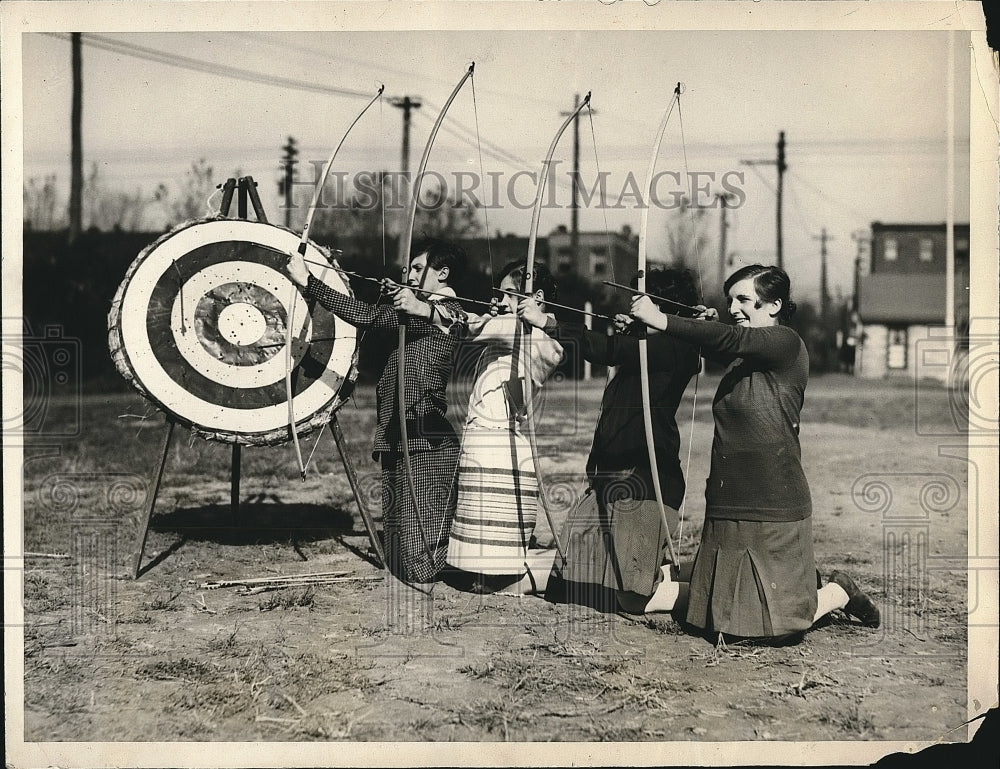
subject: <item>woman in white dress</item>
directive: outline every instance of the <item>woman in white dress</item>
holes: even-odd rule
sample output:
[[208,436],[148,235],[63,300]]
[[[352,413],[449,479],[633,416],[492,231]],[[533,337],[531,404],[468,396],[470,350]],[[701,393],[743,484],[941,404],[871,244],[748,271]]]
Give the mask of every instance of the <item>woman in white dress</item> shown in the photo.
[[[526,370],[532,375],[534,412],[538,411],[541,387],[563,359],[563,350],[559,342],[536,328],[529,337],[516,313],[520,298],[507,292],[497,301],[498,313],[469,317],[468,338],[486,345],[480,359],[464,428],[458,473],[458,500],[450,538],[447,561],[451,566],[475,576],[474,587],[486,591],[512,589],[523,578],[531,578],[531,560],[539,560],[537,571],[546,573],[552,561],[551,553],[529,555],[528,547],[537,517],[538,484],[529,440],[523,432],[527,414],[523,396]],[[535,265],[532,297],[544,310],[544,300],[555,301],[555,284],[545,265]],[[522,260],[506,264],[500,275],[500,288],[510,292],[521,292],[526,262]]]

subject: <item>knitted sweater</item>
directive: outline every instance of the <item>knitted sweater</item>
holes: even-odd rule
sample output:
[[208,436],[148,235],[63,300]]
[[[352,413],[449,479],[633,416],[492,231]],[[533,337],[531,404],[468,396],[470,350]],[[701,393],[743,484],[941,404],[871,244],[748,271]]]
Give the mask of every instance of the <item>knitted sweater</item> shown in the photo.
[[803,342],[794,330],[784,326],[756,328],[730,326],[722,323],[669,316],[667,333],[732,360],[721,381],[713,403],[715,426],[710,473],[706,487],[706,517],[758,521],[794,521],[810,517],[812,508],[809,487],[802,468],[799,435],[800,416],[808,375],[808,356]]

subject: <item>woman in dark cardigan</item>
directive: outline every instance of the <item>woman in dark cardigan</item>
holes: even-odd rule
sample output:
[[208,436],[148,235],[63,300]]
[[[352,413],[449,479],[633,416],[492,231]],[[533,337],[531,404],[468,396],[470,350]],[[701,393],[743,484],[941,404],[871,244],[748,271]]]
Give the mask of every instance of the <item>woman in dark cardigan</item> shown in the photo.
[[[669,530],[664,527],[655,495],[644,426],[638,338],[625,332],[611,336],[566,322],[548,321],[545,331],[561,334],[564,344],[574,346],[586,361],[615,368],[606,386],[586,470],[590,487],[570,512],[562,533],[566,544],[566,563],[556,562],[547,586],[547,599],[591,606],[604,611],[623,611],[634,614],[671,611],[679,594],[679,586],[664,563],[667,557],[667,537],[676,535],[678,511],[685,494],[685,482],[679,457],[680,437],[675,415],[684,391],[700,364],[697,349],[683,341],[653,333],[648,339],[652,426],[659,478]],[[684,306],[698,302],[693,276],[686,269],[650,269],[646,286],[648,292]],[[542,328],[541,317],[527,312],[523,317]],[[677,304],[660,302],[666,312],[676,311]]]
[[646,296],[633,299],[632,316],[650,327],[700,347],[704,354],[730,362],[713,402],[715,429],[706,494],[705,524],[691,579],[687,622],[706,630],[733,636],[777,639],[803,632],[832,610],[842,609],[869,627],[879,626],[879,610],[844,572],[833,572],[827,585],[818,589],[812,541],[810,489],[802,469],[799,436],[800,413],[808,377],[808,354],[797,332],[782,324],[794,313],[788,276],[781,268],[750,265],[729,276],[724,288],[735,325],[664,315]]

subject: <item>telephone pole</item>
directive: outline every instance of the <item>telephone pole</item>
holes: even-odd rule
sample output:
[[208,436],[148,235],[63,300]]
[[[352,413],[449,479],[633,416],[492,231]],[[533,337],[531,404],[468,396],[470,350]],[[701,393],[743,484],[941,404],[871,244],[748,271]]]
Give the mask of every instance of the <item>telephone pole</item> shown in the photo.
[[783,177],[787,167],[785,160],[785,132],[780,130],[777,148],[777,193],[776,216],[776,250],[777,266],[783,269],[783,225],[782,221],[783,205]]
[[[393,106],[399,108],[403,111],[402,146],[401,168],[402,174],[400,187],[401,201],[404,205],[404,210],[409,204],[409,178],[410,134],[411,122],[411,112],[421,107],[423,103],[417,98],[412,98],[408,96],[390,98],[389,103]],[[400,266],[407,264],[408,254],[402,253],[403,245],[402,233],[401,232],[398,243]]]
[[720,232],[719,239],[718,272],[719,289],[720,294],[725,283],[727,268],[727,232],[728,228],[727,217],[728,203],[734,196],[729,193],[716,193],[715,198],[720,202]]
[[286,228],[291,228],[291,213],[293,205],[293,189],[295,174],[295,162],[299,151],[294,137],[289,136],[286,144],[281,148],[284,152],[282,163],[284,170],[284,175],[279,185],[279,191],[284,195],[284,224]]
[[82,230],[82,197],[83,175],[82,136],[82,44],[81,33],[75,31],[71,36],[72,97],[71,106],[71,173],[68,238],[70,243],[74,242]]
[[859,309],[860,295],[860,283],[862,268],[862,262],[864,251],[869,242],[869,234],[866,230],[860,229],[853,232],[851,236],[858,246],[854,263],[853,286],[853,294],[851,306],[852,312],[857,313]]
[[783,269],[783,176],[787,169],[785,149],[786,150],[785,133],[782,129],[779,133],[777,145],[777,155],[776,160],[741,160],[742,165],[775,165],[777,169],[776,210],[776,266]]
[[821,319],[825,322],[828,316],[829,304],[828,279],[827,276],[827,242],[834,239],[828,235],[824,226],[820,236],[813,236],[813,239],[821,242],[820,294],[820,305]]

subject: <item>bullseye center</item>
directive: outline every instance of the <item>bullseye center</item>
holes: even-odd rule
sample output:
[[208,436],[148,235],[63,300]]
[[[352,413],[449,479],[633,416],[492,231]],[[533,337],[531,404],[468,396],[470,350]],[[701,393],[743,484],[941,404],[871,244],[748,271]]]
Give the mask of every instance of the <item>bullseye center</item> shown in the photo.
[[218,320],[218,327],[221,337],[235,346],[247,346],[259,340],[267,330],[267,323],[262,313],[253,305],[246,303],[234,303],[227,306],[220,312]]

